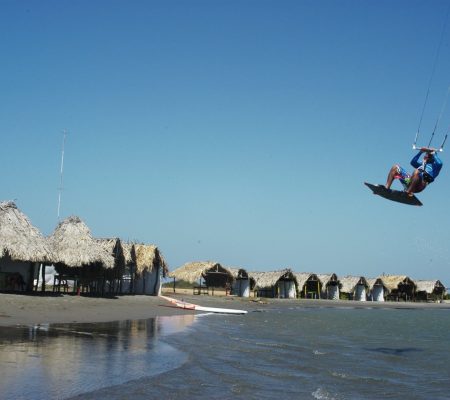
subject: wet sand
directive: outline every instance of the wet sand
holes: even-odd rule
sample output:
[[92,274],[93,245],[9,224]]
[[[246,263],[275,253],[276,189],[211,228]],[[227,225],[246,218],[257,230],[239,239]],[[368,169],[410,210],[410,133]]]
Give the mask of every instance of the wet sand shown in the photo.
[[[104,322],[134,319],[143,319],[161,316],[181,315],[194,312],[173,307],[164,299],[152,296],[122,296],[114,298],[97,298],[64,294],[59,296],[53,296],[9,294],[1,293],[0,298],[0,326],[30,325],[52,323],[61,323]],[[450,309],[450,303],[398,302],[362,302],[339,300],[272,299],[240,298],[233,296],[226,296],[219,292],[215,295],[193,295],[191,290],[175,292],[169,291],[163,292],[164,295],[201,305],[211,307],[219,307],[239,309],[250,311],[261,311],[268,308],[300,307],[361,308],[383,308]]]

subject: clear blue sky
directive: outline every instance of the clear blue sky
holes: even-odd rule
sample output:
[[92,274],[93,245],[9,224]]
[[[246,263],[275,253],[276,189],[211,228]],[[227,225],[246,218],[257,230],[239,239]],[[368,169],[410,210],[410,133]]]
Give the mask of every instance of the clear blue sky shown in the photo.
[[[18,206],[46,236],[56,227],[59,174],[63,129],[67,129],[61,216],[77,215],[85,221],[95,237],[119,237],[158,245],[172,269],[193,260],[216,260],[224,265],[262,271],[290,267],[297,271],[326,272],[374,277],[382,273],[405,274],[417,279],[435,278],[450,286],[450,197],[449,148],[441,155],[445,165],[437,181],[418,197],[425,203],[423,208],[405,206],[373,196],[362,182],[384,183],[390,166],[396,161],[409,168],[412,149],[449,3],[437,0],[339,1],[197,0],[159,1],[0,1],[0,120],[1,200],[15,199]],[[450,25],[449,21],[432,83],[418,142],[427,143],[450,84]],[[441,142],[450,124],[450,104],[438,126],[435,144]]]

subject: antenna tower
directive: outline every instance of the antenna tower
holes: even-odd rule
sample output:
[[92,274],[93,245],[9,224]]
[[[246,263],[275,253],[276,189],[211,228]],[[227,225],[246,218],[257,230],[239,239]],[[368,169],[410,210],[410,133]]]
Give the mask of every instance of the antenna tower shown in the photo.
[[65,145],[67,134],[67,130],[63,129],[63,139],[61,156],[60,175],[60,184],[58,190],[58,200],[57,213],[58,223],[60,220],[60,214],[61,200],[61,196],[63,188],[63,177],[64,157]]

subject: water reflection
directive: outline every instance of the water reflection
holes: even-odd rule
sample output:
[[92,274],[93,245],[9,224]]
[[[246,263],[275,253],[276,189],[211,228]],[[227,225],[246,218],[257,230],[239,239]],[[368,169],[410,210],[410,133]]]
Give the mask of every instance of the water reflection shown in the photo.
[[62,399],[104,387],[120,384],[131,380],[154,375],[176,368],[185,361],[186,356],[159,340],[166,335],[178,332],[192,324],[196,315],[187,314],[182,316],[158,317],[146,320],[135,320],[107,323],[85,324],[62,324],[40,325],[30,327],[0,328],[0,366],[1,372],[0,389],[1,399]]

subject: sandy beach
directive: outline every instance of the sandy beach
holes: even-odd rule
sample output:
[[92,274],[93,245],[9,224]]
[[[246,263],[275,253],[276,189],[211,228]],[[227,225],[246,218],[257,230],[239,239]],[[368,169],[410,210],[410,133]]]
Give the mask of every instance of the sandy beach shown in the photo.
[[[51,323],[102,322],[132,319],[144,319],[159,316],[179,315],[194,312],[186,310],[175,308],[168,302],[160,297],[139,295],[133,296],[122,296],[115,298],[97,298],[64,294],[59,296],[45,295],[31,295],[9,294],[1,293],[0,298],[0,326],[30,325]],[[258,311],[269,308],[299,307],[356,308],[395,308],[450,309],[450,303],[388,302],[381,303],[373,302],[292,299],[240,298],[232,296],[217,295],[213,296],[203,295],[193,295],[190,290],[175,292],[169,291],[162,294],[205,306],[241,309],[249,311]]]

